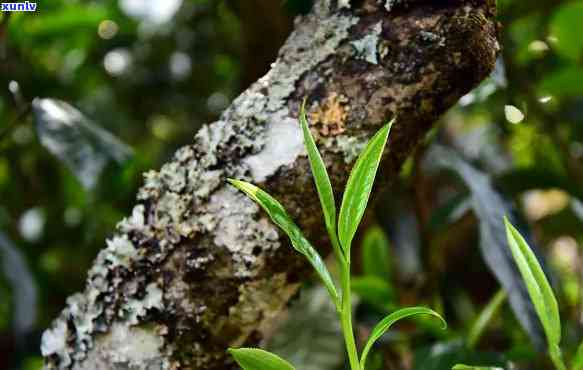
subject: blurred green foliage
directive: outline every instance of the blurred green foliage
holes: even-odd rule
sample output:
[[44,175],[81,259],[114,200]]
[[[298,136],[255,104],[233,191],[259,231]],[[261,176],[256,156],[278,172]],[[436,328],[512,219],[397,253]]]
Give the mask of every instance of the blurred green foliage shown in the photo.
[[[39,335],[61,309],[67,296],[82,288],[86,270],[117,222],[130,211],[143,171],[160,166],[178,147],[189,142],[201,124],[212,122],[240,91],[266,71],[290,27],[293,16],[308,11],[310,0],[172,0],[149,3],[160,6],[130,7],[140,1],[40,0],[37,13],[1,14],[0,52],[0,232],[14,242],[27,261],[38,290],[37,318],[31,332],[16,334],[13,321],[16,292],[4,275],[0,273],[0,369],[39,369]],[[536,349],[507,304],[491,318],[475,348],[469,350],[463,340],[475,319],[501,287],[479,253],[479,223],[469,201],[470,190],[451,172],[428,173],[421,164],[425,148],[437,143],[448,146],[490,178],[494,187],[531,232],[539,254],[544,256],[561,311],[565,357],[571,361],[583,337],[583,251],[583,39],[580,34],[583,21],[583,0],[498,0],[502,53],[496,73],[448,113],[426,143],[410,161],[388,195],[379,202],[375,221],[381,227],[364,238],[364,255],[354,263],[361,277],[355,281],[355,290],[362,296],[357,308],[357,332],[361,341],[379,318],[391,307],[424,304],[439,308],[449,322],[448,332],[440,333],[430,323],[407,326],[382,338],[370,360],[375,369],[447,369],[456,363],[504,366],[511,361],[517,369],[549,369],[548,359]],[[109,165],[94,191],[86,191],[76,177],[40,144],[28,108],[34,97],[60,99],[76,107],[96,125],[112,133],[134,150],[133,158],[120,165]],[[508,122],[504,107],[513,105],[523,113],[524,119],[517,123]]]

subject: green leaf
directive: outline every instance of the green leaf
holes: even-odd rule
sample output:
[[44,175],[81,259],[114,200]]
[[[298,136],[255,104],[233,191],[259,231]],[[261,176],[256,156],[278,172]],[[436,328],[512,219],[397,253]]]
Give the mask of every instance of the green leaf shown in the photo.
[[363,216],[368,202],[381,157],[387,141],[394,119],[379,130],[369,142],[364,150],[359,156],[349,177],[343,197],[339,218],[338,232],[340,243],[344,251],[346,258],[350,259],[350,248],[352,240]]
[[377,226],[368,229],[364,237],[362,248],[362,261],[364,274],[368,276],[374,276],[386,281],[390,280],[391,274],[391,260],[389,250],[390,247],[389,242],[381,228]]
[[352,291],[358,295],[362,300],[379,308],[386,310],[394,300],[394,293],[392,287],[387,281],[376,276],[365,276],[361,277],[352,278],[351,287]]
[[500,290],[487,305],[480,314],[475,321],[469,331],[467,338],[467,343],[469,348],[474,348],[477,343],[488,325],[500,309],[503,304],[506,300],[507,294],[505,290]]
[[583,67],[579,66],[568,66],[546,73],[539,85],[539,89],[542,93],[562,97],[575,97],[583,94],[583,84],[579,83],[583,78]]
[[578,348],[576,353],[572,361],[572,367],[571,365],[572,370],[583,370],[583,343],[581,343]]
[[419,314],[425,314],[434,316],[442,321],[444,328],[446,327],[446,322],[439,314],[429,308],[421,307],[411,307],[405,308],[392,313],[379,322],[374,328],[362,352],[360,363],[362,368],[365,369],[365,365],[368,354],[373,345],[393,324],[402,319]]
[[563,369],[559,345],[561,338],[561,328],[560,319],[557,301],[546,277],[536,257],[524,239],[505,216],[504,220],[508,242],[515,261],[527,287],[528,292],[543,326],[547,339],[549,347],[549,352],[553,361],[558,369]]
[[472,366],[460,364],[456,364],[452,369],[453,370],[502,370],[501,368],[497,367],[477,366]]
[[578,61],[583,54],[583,38],[580,37],[579,28],[583,20],[583,1],[574,1],[566,3],[559,7],[552,17],[550,24],[550,31],[552,36],[557,40],[554,46],[559,54],[574,61]]
[[260,349],[252,348],[244,348],[234,349],[232,348],[227,351],[232,355],[243,370],[294,370],[294,368],[291,364],[272,353]]
[[280,227],[289,237],[293,247],[307,258],[318,274],[326,287],[330,295],[336,304],[339,302],[338,295],[331,276],[322,259],[318,253],[304,236],[298,226],[295,224],[281,204],[267,193],[255,185],[239,180],[230,179],[227,181],[246,194],[266,211],[274,223]]
[[304,142],[308,155],[311,168],[321,204],[328,233],[333,243],[334,248],[338,248],[336,225],[336,205],[330,180],[324,163],[309,129],[305,111],[305,100],[301,107],[300,118],[300,122],[303,132]]

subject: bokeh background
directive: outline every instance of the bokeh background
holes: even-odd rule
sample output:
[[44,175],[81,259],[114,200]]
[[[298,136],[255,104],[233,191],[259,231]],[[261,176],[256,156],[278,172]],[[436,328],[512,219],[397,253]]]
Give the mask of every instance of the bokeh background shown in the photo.
[[[293,24],[293,18],[310,10],[311,0],[123,0],[115,1],[39,0],[36,13],[1,13],[0,24],[0,369],[41,369],[39,349],[41,333],[62,308],[67,296],[82,289],[87,269],[117,222],[130,211],[144,171],[157,168],[179,147],[190,142],[200,125],[213,121],[237,94],[267,71]],[[487,257],[495,248],[505,248],[499,216],[511,213],[540,255],[560,301],[566,357],[573,357],[583,337],[583,46],[583,0],[498,0],[503,50],[494,74],[447,114],[408,161],[390,193],[382,196],[363,236],[355,283],[358,337],[362,339],[381,315],[403,305],[427,304],[445,314],[450,327],[444,331],[422,320],[384,337],[371,362],[371,369],[449,369],[457,361],[504,365],[511,362],[519,369],[549,369],[538,330],[521,325],[520,315],[509,307],[500,291],[500,283],[517,278],[500,273]],[[290,319],[268,345],[304,370],[344,369],[343,349],[335,319],[311,319],[328,311],[319,287],[310,285],[289,311]],[[477,329],[475,323],[486,307],[495,308],[484,329]],[[314,343],[308,349],[301,347],[308,339]]]

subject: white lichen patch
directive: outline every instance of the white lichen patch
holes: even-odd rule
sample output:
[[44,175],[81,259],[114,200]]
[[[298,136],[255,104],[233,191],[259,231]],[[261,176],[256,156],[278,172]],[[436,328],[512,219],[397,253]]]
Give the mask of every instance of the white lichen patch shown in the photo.
[[[390,12],[394,7],[395,6],[401,2],[401,0],[385,0],[385,4],[384,6],[386,10]],[[384,0],[379,0],[379,2],[382,2]]]
[[350,2],[350,0],[338,0],[338,8],[340,9],[344,8],[348,8],[349,9],[351,7]]
[[428,31],[420,31],[420,35],[422,40],[429,43],[433,43],[437,44],[441,47],[445,46],[445,38],[435,33]]
[[131,242],[124,236],[115,236],[111,239],[106,241],[107,247],[106,251],[107,253],[105,259],[114,267],[122,266],[127,268],[132,261],[136,259],[137,255],[138,255],[137,250]]
[[291,165],[304,149],[303,139],[300,128],[296,120],[289,118],[283,118],[282,121],[270,125],[266,137],[266,145],[262,151],[254,155],[247,157],[244,161],[248,166],[255,181],[261,182],[265,181],[267,177],[275,173],[280,166],[287,165]]
[[128,312],[127,322],[133,325],[139,324],[139,319],[147,314],[148,310],[155,309],[160,310],[164,308],[163,295],[163,291],[154,283],[150,283],[146,288],[146,295],[141,299],[130,299],[123,310]]
[[88,358],[82,363],[78,363],[72,368],[75,370],[116,370],[127,369],[160,370],[169,368],[168,361],[164,359],[163,338],[153,327],[130,327],[117,323],[112,325],[108,333],[98,336],[95,342],[95,348],[89,352]]
[[158,196],[161,190],[161,182],[157,171],[149,170],[143,174],[144,180],[144,184],[139,190],[137,196],[138,200],[144,200],[150,198],[154,198]]
[[67,350],[67,324],[63,321],[57,321],[54,327],[45,331],[42,335],[41,342],[41,354],[46,357],[56,354],[61,355],[61,361],[65,367],[71,363],[71,360]]
[[280,59],[273,64],[271,70],[257,83],[266,90],[265,94],[258,93],[254,90],[244,94],[234,104],[238,108],[236,113],[245,116],[252,115],[256,121],[265,123],[262,151],[246,159],[244,163],[251,166],[253,178],[256,182],[262,182],[275,173],[280,167],[293,163],[297,157],[303,153],[301,142],[301,133],[295,120],[290,117],[290,113],[285,103],[287,99],[295,89],[296,82],[307,72],[329,57],[336,49],[340,42],[347,38],[349,28],[357,22],[357,18],[337,15],[327,17],[323,19],[315,19],[293,33],[280,52],[288,56],[285,60]]
[[[71,365],[74,361],[80,361],[85,358],[87,350],[91,348],[93,339],[92,337],[95,330],[95,321],[101,314],[103,310],[101,303],[97,302],[99,292],[94,289],[89,289],[87,294],[75,294],[67,299],[67,307],[63,312],[60,319],[54,322],[52,328],[47,329],[43,334],[41,348],[44,357],[58,357],[62,368],[66,368]],[[67,321],[73,325],[75,335],[72,338]],[[63,318],[67,318],[66,322]]]
[[259,267],[255,253],[262,255],[265,250],[279,248],[279,235],[275,226],[264,217],[256,221],[255,216],[258,211],[258,206],[244,195],[233,188],[224,188],[212,195],[212,207],[208,210],[217,215],[218,224],[215,233],[214,244],[224,247],[232,254],[234,269],[231,273],[239,277],[246,277],[253,276],[255,270],[249,266]]
[[322,144],[328,150],[333,153],[340,153],[344,159],[345,163],[348,164],[353,163],[364,148],[369,138],[368,136],[358,136],[338,135],[340,136],[323,138]]
[[355,49],[357,58],[362,59],[370,63],[374,64],[378,64],[378,51],[379,37],[382,31],[382,22],[377,22],[371,29],[363,38],[350,42]]
[[181,193],[186,185],[186,170],[182,164],[178,162],[171,162],[166,164],[161,168],[160,172],[160,176],[170,191],[177,193]]
[[120,231],[124,233],[128,233],[132,231],[143,231],[145,224],[145,209],[144,205],[141,204],[134,206],[131,216],[125,218],[120,222],[118,223],[117,227]]

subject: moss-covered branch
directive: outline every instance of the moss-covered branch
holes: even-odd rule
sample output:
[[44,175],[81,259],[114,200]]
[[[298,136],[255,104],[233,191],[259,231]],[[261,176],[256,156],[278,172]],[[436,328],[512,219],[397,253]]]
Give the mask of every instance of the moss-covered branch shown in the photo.
[[328,166],[335,186],[344,183],[352,161],[372,132],[397,113],[381,176],[386,180],[396,175],[401,164],[441,114],[491,72],[498,52],[493,0],[462,0],[434,1],[320,0],[310,15],[299,19],[271,71],[236,99],[218,121],[200,129],[192,145],[181,148],[161,170],[148,172],[131,216],[119,223],[117,232],[107,243],[90,270],[85,291],[70,297],[62,314],[43,335],[42,350],[48,369],[235,369],[224,348],[259,342],[297,289],[306,269],[301,259],[294,254],[281,233],[252,202],[224,182],[228,176],[260,184],[284,203],[317,246],[324,247],[322,218],[310,175],[297,118],[300,102],[307,95],[312,128]]

